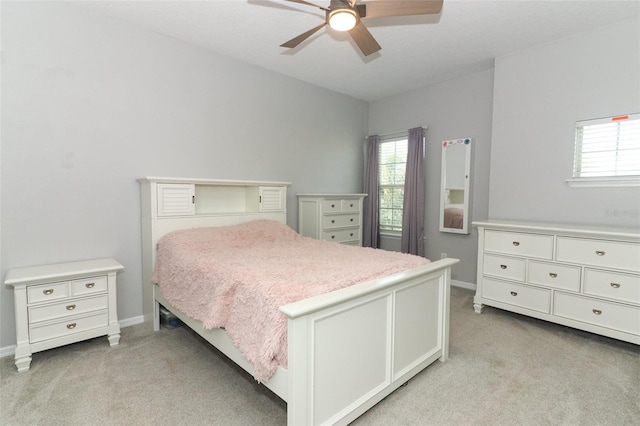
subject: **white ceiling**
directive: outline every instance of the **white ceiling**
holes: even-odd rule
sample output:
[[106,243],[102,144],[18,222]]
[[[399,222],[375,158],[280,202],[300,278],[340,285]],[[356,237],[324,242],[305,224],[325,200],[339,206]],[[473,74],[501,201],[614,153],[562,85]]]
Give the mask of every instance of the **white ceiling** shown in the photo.
[[[473,72],[492,68],[494,58],[624,20],[640,17],[640,0],[618,1],[602,0],[598,1],[516,0],[486,1],[445,0],[440,15],[372,19],[363,21],[382,47],[382,51],[364,58],[348,35],[324,28],[293,50],[278,47],[282,43],[323,22],[325,13],[313,7],[280,0],[206,0],[202,1],[82,1],[81,5],[177,39],[207,48],[212,51],[366,101],[375,100]],[[327,8],[330,0],[307,0]]]

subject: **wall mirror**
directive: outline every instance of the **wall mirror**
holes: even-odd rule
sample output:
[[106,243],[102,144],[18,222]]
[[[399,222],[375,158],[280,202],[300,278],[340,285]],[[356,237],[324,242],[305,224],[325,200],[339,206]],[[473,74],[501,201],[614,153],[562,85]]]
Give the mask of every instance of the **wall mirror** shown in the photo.
[[469,203],[471,168],[472,138],[462,138],[442,142],[440,213],[439,228],[441,232],[469,234]]

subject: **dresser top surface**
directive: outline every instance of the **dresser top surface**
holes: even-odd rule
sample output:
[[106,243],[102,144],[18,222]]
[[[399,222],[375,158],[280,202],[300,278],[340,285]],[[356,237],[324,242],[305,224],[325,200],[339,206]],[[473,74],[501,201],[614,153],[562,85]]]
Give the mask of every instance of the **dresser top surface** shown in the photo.
[[621,238],[640,241],[640,229],[595,226],[568,224],[536,222],[501,220],[488,220],[484,221],[473,221],[472,226],[500,230],[505,230],[531,232],[541,232],[582,236],[588,237],[588,236],[604,238]]
[[11,285],[16,286],[22,284],[31,284],[61,279],[66,279],[97,274],[119,271],[124,269],[123,265],[111,258],[89,260],[61,263],[9,269],[5,277],[4,285]]

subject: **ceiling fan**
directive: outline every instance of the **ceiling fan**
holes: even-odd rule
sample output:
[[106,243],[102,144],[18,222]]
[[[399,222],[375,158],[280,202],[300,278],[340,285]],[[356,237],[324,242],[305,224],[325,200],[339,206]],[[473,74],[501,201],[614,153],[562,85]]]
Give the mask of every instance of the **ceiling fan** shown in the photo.
[[365,56],[372,54],[380,50],[381,46],[377,42],[363,23],[361,19],[401,16],[435,14],[441,11],[443,0],[404,1],[400,0],[369,0],[365,2],[357,3],[358,0],[331,0],[330,6],[326,8],[303,0],[285,0],[292,2],[299,3],[319,8],[326,13],[325,22],[294,38],[282,44],[281,47],[294,48],[326,25],[337,31],[347,31]]

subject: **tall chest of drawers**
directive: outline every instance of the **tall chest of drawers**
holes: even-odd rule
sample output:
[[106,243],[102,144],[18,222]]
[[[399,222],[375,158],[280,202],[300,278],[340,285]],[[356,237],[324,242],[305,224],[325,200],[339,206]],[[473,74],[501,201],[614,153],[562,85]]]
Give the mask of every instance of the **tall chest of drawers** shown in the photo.
[[32,353],[100,336],[107,335],[111,346],[118,345],[120,337],[120,328],[117,317],[116,274],[125,268],[112,258],[90,260],[12,269],[7,272],[4,283],[13,286],[16,323],[16,335],[15,364],[19,372],[29,371]]
[[362,246],[362,212],[363,200],[367,194],[297,194],[299,210],[298,211],[299,225],[298,229],[300,234],[308,237],[345,244]]
[[481,314],[484,304],[495,307],[637,344],[640,344],[640,233],[631,230],[609,229],[594,229],[563,225],[524,223],[501,221],[473,222],[479,232],[477,289],[474,299],[474,309]]

